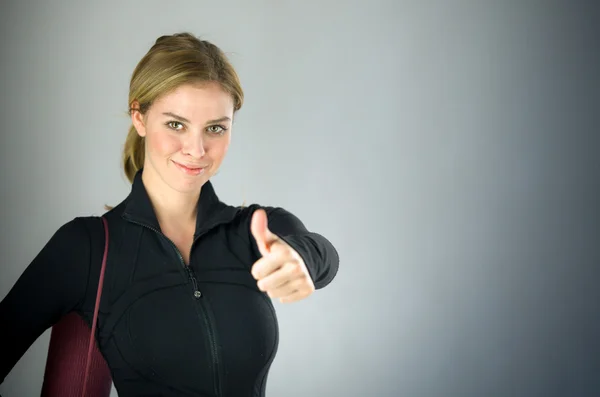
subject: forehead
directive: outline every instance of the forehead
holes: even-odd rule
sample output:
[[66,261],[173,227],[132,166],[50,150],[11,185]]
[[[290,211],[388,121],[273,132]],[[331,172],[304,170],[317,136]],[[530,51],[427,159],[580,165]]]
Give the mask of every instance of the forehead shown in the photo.
[[234,105],[232,96],[221,88],[220,84],[211,82],[203,84],[188,84],[180,86],[174,90],[157,99],[152,106],[153,110],[160,113],[166,112],[170,112],[189,119],[193,122],[201,122],[206,119],[217,119],[226,116],[232,118]]

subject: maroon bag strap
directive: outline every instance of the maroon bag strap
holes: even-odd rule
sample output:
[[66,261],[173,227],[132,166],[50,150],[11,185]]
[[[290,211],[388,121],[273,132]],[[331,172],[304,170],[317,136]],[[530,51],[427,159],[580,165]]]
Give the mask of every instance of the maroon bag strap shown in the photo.
[[104,252],[97,290],[95,306],[92,325],[90,335],[86,363],[82,393],[82,397],[85,397],[86,393],[90,368],[92,352],[94,344],[95,332],[97,325],[97,319],[103,286],[106,265],[108,252],[109,240],[108,222],[104,216],[101,218],[103,223],[105,236],[105,243]]

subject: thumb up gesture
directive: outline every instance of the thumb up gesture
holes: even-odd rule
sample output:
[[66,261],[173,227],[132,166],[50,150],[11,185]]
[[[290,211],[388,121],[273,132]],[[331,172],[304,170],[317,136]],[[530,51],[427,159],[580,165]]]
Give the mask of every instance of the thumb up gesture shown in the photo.
[[315,287],[304,262],[300,255],[288,244],[269,230],[267,215],[263,209],[258,209],[253,214],[251,221],[251,231],[262,257],[253,264],[251,272],[257,283],[259,290],[266,292],[270,298],[279,298],[281,303],[289,303],[306,298],[315,291]]

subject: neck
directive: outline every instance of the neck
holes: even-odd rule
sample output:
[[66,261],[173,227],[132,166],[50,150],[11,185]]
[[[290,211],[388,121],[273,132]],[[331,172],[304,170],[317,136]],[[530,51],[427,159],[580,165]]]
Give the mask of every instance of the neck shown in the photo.
[[157,175],[146,168],[142,172],[142,180],[155,212],[159,224],[163,225],[168,222],[168,224],[184,224],[196,221],[199,192],[187,193],[178,192],[170,187]]

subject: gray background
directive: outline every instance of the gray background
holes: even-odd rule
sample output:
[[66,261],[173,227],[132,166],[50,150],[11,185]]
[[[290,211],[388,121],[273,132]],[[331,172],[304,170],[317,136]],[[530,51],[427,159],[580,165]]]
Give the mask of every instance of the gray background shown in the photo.
[[[130,191],[118,163],[129,120],[125,115],[129,77],[137,62],[158,36],[186,30],[215,42],[229,54],[241,77],[247,100],[236,121],[231,149],[220,174],[213,180],[220,198],[235,205],[244,201],[283,206],[299,216],[309,228],[327,236],[340,251],[341,269],[333,284],[302,303],[276,306],[281,325],[281,345],[266,388],[268,396],[544,396],[600,396],[600,248],[599,125],[600,17],[594,1],[251,1],[3,1],[0,9],[1,77],[1,224],[3,229],[0,297],[4,297],[26,266],[58,227],[78,215],[101,214],[105,203],[116,204]],[[3,396],[34,396],[40,391],[49,335],[47,331],[19,362],[0,389]]]

